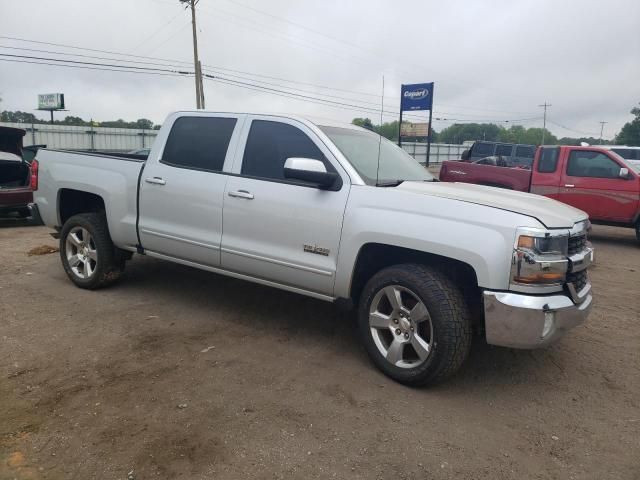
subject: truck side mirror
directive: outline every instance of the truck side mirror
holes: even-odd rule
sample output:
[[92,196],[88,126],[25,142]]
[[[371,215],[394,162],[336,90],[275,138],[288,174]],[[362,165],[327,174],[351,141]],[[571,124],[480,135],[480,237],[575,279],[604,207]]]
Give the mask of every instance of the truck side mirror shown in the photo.
[[327,172],[326,168],[323,162],[319,160],[306,158],[291,157],[286,160],[284,166],[284,178],[299,180],[315,184],[322,189],[337,190],[340,188],[339,181],[339,175],[334,172]]
[[625,179],[629,179],[630,177],[628,168],[621,168],[619,172],[619,178]]
[[469,149],[465,149],[462,153],[461,155],[461,159],[465,161],[468,161],[470,157],[470,151]]

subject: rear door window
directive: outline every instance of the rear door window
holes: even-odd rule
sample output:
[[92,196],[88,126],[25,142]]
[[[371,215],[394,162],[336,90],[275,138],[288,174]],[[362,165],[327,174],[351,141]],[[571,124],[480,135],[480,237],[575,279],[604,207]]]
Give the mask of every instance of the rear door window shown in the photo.
[[180,117],[173,123],[162,157],[161,162],[175,167],[217,172],[222,171],[227,151],[236,123],[236,119],[215,117],[194,117]]
[[489,143],[480,142],[476,142],[472,148],[472,156],[477,158],[481,158],[493,155],[495,148],[495,144]]
[[540,158],[538,162],[537,171],[541,173],[552,173],[556,171],[558,162],[559,154],[559,148],[542,148],[541,150]]
[[509,144],[500,144],[496,146],[496,150],[495,154],[501,156],[505,156],[510,157],[512,153],[513,147],[513,145]]
[[614,178],[619,178],[619,173],[621,168],[619,164],[601,152],[582,150],[575,150],[570,153],[567,165],[567,175],[577,177]]
[[516,157],[525,158],[529,158],[533,159],[535,152],[535,147],[531,146],[517,146],[515,155]]

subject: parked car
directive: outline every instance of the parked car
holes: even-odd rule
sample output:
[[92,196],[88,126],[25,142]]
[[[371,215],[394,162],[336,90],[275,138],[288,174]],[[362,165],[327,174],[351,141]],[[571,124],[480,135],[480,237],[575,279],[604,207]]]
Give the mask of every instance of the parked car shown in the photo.
[[594,223],[635,228],[638,241],[640,241],[640,165],[627,162],[613,150],[599,147],[555,146],[538,147],[532,171],[513,168],[504,168],[453,161],[444,162],[439,175],[440,180],[450,182],[462,182],[480,184],[545,195],[585,211]]
[[12,216],[25,217],[30,216],[29,205],[32,201],[31,178],[31,171],[29,163],[22,158],[22,146],[25,130],[0,126],[0,217]]
[[536,148],[534,145],[518,144],[484,141],[475,141],[471,147],[463,152],[461,160],[471,162],[489,157],[502,157],[512,166],[516,166],[530,168],[532,163]]
[[593,302],[587,270],[594,252],[587,242],[588,219],[586,213],[545,197],[467,185],[436,182],[426,169],[396,145],[367,130],[351,125],[318,125],[299,117],[201,112],[179,112],[170,115],[162,126],[147,161],[104,155],[41,149],[37,157],[39,182],[34,198],[45,224],[59,231],[61,264],[71,281],[81,288],[96,289],[116,281],[134,252],[358,308],[359,334],[373,363],[391,378],[409,385],[432,383],[448,378],[462,365],[469,352],[473,329],[483,333],[490,344],[521,348],[545,347],[586,319]]

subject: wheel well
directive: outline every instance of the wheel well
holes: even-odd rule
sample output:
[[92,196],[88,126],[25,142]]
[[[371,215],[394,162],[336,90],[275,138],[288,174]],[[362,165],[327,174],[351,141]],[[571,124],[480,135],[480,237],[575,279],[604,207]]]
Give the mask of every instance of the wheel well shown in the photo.
[[99,196],[92,193],[70,189],[60,189],[58,200],[59,218],[62,225],[71,217],[77,214],[93,212],[100,212],[105,210],[104,200]]
[[351,299],[356,305],[367,281],[380,270],[389,266],[406,263],[413,263],[427,265],[436,268],[450,278],[455,284],[459,286],[471,310],[473,318],[478,319],[482,317],[482,299],[475,270],[468,264],[458,260],[438,255],[400,247],[374,243],[365,245],[361,248],[356,261],[351,284]]

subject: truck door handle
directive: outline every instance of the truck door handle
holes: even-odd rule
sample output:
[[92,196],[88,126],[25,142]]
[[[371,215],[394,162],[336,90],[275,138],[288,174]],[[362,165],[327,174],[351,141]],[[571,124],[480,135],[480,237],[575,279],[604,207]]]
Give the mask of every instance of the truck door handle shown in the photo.
[[166,183],[167,182],[163,179],[159,177],[155,177],[151,178],[145,178],[145,182],[150,184],[161,185],[165,185]]
[[231,191],[227,194],[231,197],[242,198],[250,200],[254,199],[254,195],[249,192],[245,190],[240,190],[236,191]]
[[565,184],[564,187],[569,188],[573,188],[576,186],[573,184]]

